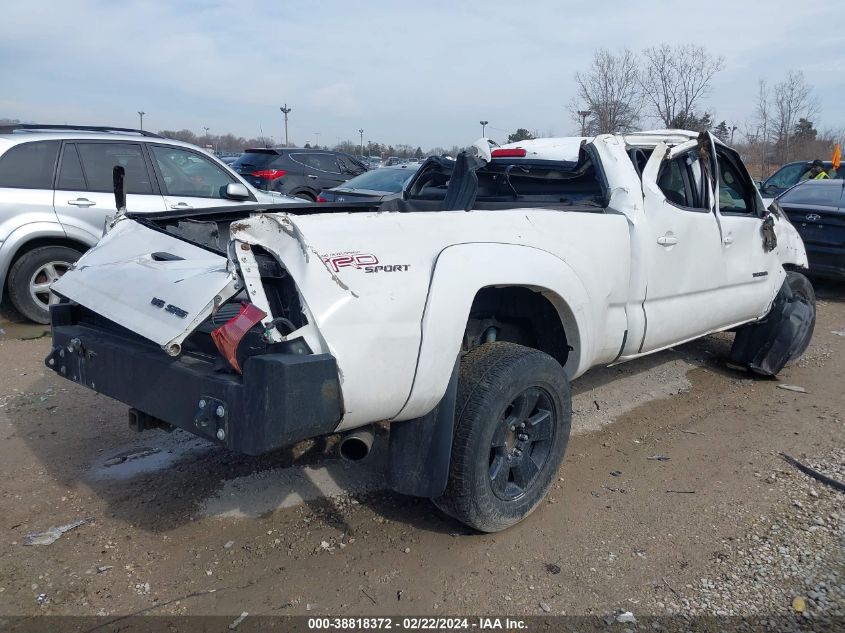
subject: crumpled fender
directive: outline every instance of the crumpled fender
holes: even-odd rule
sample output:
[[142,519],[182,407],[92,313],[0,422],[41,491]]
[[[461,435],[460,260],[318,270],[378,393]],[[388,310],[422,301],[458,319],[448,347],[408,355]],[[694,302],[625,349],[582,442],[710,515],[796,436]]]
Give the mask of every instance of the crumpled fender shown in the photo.
[[738,329],[731,351],[731,362],[746,367],[758,375],[774,376],[790,361],[800,356],[805,350],[812,336],[816,318],[815,297],[808,280],[802,275],[795,273],[789,273],[765,318],[758,322]]
[[785,213],[775,201],[769,208],[770,212],[769,217],[774,218],[774,230],[776,237],[775,251],[782,265],[789,265],[803,269],[809,269],[808,260],[804,244],[797,230],[788,219]]

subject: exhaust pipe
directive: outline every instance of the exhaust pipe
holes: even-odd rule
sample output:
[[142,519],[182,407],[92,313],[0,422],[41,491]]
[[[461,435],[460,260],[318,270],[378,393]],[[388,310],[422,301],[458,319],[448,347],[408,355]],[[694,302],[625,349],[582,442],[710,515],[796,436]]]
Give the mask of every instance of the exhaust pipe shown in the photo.
[[366,458],[371,450],[374,439],[374,435],[372,427],[364,427],[364,428],[353,431],[343,436],[340,441],[339,450],[341,458],[347,461],[354,462],[360,461]]

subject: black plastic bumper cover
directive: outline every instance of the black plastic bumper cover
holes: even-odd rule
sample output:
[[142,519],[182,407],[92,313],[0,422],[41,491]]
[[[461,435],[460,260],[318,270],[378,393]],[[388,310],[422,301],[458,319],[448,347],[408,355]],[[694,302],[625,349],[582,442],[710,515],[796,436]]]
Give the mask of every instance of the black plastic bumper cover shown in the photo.
[[768,376],[774,376],[793,358],[800,356],[806,348],[812,335],[816,319],[815,303],[799,293],[794,292],[788,281],[785,281],[778,294],[767,317],[760,322],[738,329],[730,354],[732,363],[744,365],[757,374]]
[[210,363],[186,356],[171,358],[155,346],[148,346],[113,333],[81,324],[57,325],[54,314],[53,349],[45,361],[48,367],[66,378],[113,398],[167,423],[226,446],[234,451],[255,455],[293,444],[300,440],[333,432],[340,420],[342,408],[340,387],[335,359],[329,355],[271,354],[250,357],[245,363],[243,377],[214,372]]

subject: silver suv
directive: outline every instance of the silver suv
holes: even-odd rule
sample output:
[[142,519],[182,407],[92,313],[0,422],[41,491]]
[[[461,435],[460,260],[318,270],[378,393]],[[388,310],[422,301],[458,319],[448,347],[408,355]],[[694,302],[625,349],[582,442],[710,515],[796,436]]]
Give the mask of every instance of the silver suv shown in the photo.
[[130,129],[82,126],[13,125],[0,127],[0,310],[13,318],[19,315],[40,323],[49,323],[49,285],[64,273],[81,254],[100,240],[106,218],[116,212],[112,180],[113,166],[122,165],[126,173],[127,207],[130,211],[151,212],[231,205],[301,202],[292,198],[256,190],[219,160],[198,147],[143,131]]

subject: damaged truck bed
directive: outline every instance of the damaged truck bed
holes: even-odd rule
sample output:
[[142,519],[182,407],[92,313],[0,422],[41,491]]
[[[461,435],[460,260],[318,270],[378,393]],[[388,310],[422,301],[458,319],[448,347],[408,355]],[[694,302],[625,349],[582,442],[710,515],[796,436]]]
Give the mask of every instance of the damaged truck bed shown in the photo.
[[411,180],[403,198],[383,205],[294,205],[149,214],[123,213],[94,248],[51,288],[59,300],[52,308],[53,348],[46,364],[63,376],[128,404],[135,428],[179,427],[243,453],[258,454],[328,433],[347,432],[352,456],[365,456],[369,441],[361,429],[375,422],[390,422],[389,481],[399,491],[433,498],[441,509],[482,531],[500,530],[523,518],[540,502],[564,455],[570,425],[569,382],[592,367],[633,359],[713,332],[738,329],[731,360],[759,373],[773,374],[807,347],[815,318],[813,289],[800,272],[808,264],[798,233],[776,206],[767,211],[738,155],[708,134],[663,131],[619,136],[531,140],[500,147],[483,138],[453,161],[429,159]]

